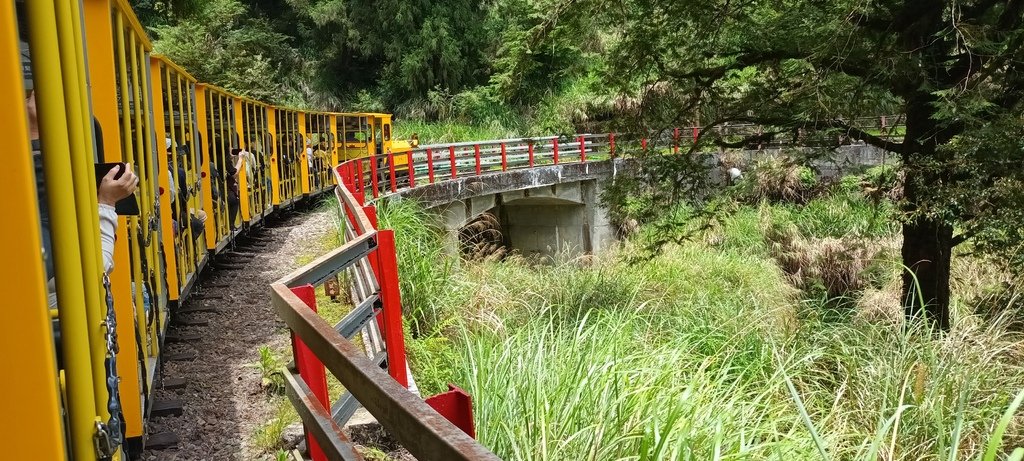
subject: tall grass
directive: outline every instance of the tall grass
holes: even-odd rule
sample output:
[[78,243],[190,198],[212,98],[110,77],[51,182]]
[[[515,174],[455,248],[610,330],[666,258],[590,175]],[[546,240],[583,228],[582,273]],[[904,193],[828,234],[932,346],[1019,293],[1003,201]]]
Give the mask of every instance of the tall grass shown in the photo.
[[[821,459],[822,449],[832,459],[978,459],[1000,418],[1024,383],[1024,347],[1019,339],[995,325],[983,330],[958,329],[940,340],[925,332],[903,332],[884,325],[826,322],[797,309],[782,277],[768,262],[725,251],[707,251],[695,245],[683,245],[645,267],[552,268],[540,270],[504,264],[500,285],[514,288],[523,308],[514,314],[500,309],[517,302],[481,299],[474,304],[492,310],[490,317],[470,311],[474,319],[491,318],[491,323],[467,325],[456,342],[463,362],[454,378],[474,396],[480,440],[507,459],[779,459]],[[1024,443],[1024,430],[1018,416],[1003,437],[1001,452]],[[592,273],[618,274],[611,280]],[[590,290],[602,292],[596,300]]]
[[503,262],[455,264],[443,250],[443,237],[435,230],[421,230],[429,218],[408,201],[382,206],[382,223],[397,230],[404,305],[419,326],[410,352],[414,373],[426,372],[434,389],[450,379],[473,394],[479,439],[503,458],[520,460],[803,459],[882,460],[909,459],[1014,459],[1013,449],[1024,445],[1024,418],[1015,399],[1024,389],[1024,341],[1000,321],[988,322],[963,316],[951,332],[942,335],[880,323],[830,318],[791,285],[773,259],[763,232],[766,220],[792,224],[811,237],[859,235],[869,238],[890,237],[895,229],[863,224],[869,216],[859,203],[837,201],[790,208],[783,206],[742,207],[722,220],[712,240],[694,239],[670,245],[658,256],[640,264],[627,264],[633,245],[586,265],[571,261],[540,267],[514,256]]
[[378,207],[378,220],[380,229],[393,229],[396,237],[396,250],[399,268],[403,314],[411,326],[414,336],[428,335],[439,331],[456,316],[454,308],[463,302],[457,289],[458,279],[454,276],[457,262],[445,253],[444,235],[427,212],[414,202],[406,200],[381,201]]

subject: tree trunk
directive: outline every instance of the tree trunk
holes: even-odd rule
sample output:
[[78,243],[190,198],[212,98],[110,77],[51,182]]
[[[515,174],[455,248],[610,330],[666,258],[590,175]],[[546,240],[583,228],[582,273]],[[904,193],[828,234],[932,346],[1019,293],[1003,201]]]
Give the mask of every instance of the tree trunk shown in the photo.
[[940,151],[936,145],[949,139],[938,139],[941,132],[934,118],[934,95],[919,92],[908,98],[906,109],[906,129],[903,154],[904,184],[904,211],[909,214],[903,225],[903,243],[901,251],[903,269],[903,303],[908,323],[924,318],[941,331],[949,330],[950,322],[950,266],[953,243],[953,226],[933,215],[933,211],[942,207],[932,189],[949,181],[950,172],[944,163],[948,154]]
[[903,224],[903,233],[902,260],[905,267],[903,275],[903,294],[905,313],[908,321],[925,317],[941,330],[947,330],[949,326],[950,289],[949,285],[953,230],[950,226],[925,218],[919,218]]

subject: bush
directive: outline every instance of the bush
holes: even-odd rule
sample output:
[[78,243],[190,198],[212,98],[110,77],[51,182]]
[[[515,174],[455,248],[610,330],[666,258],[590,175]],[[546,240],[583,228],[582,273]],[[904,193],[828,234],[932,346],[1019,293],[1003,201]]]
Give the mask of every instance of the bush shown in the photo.
[[802,204],[809,201],[821,192],[816,174],[812,169],[787,156],[771,156],[758,160],[753,166],[749,179],[745,181],[744,188],[747,199],[754,202],[765,201],[773,203],[793,203]]

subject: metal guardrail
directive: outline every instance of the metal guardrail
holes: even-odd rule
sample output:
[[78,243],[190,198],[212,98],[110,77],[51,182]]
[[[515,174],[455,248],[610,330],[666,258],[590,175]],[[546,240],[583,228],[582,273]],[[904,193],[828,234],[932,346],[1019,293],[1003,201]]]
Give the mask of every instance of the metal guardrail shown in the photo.
[[[270,285],[272,304],[292,332],[296,370],[284,370],[287,393],[304,424],[311,456],[316,460],[362,460],[341,429],[358,405],[364,406],[399,443],[421,461],[476,460],[498,460],[496,456],[407,389],[406,364],[393,230],[376,230],[374,206],[364,206],[362,196],[354,193],[342,173],[351,170],[351,165],[343,164],[335,170],[340,211],[345,220],[345,244]],[[332,326],[316,313],[315,286],[342,274],[350,284],[352,310],[341,322]],[[328,401],[325,370],[329,370],[347,391],[333,405]],[[365,348],[356,346],[350,339],[361,331]],[[383,329],[383,345],[375,339],[380,337]]]
[[[636,151],[663,150],[676,153],[689,149],[699,136],[701,127],[685,127],[639,135],[593,134],[579,134],[572,136],[550,136],[422,145],[406,153],[367,157],[350,161],[346,170],[340,170],[353,186],[353,191],[357,196],[377,198],[425,183],[431,183],[493,172],[564,163],[585,163],[589,160],[612,158]],[[902,137],[899,130],[902,125],[902,118],[898,116],[856,118],[846,123],[850,126],[866,132],[877,132],[878,138],[895,140]],[[720,138],[751,137],[764,133],[763,127],[754,124],[743,123],[718,126],[711,129],[713,135]],[[775,148],[792,144],[784,140],[761,140],[756,146],[760,148]]]

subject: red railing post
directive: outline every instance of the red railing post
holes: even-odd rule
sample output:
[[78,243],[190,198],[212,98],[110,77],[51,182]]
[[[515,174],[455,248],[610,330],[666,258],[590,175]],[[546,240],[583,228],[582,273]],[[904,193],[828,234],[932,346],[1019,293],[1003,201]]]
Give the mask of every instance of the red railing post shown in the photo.
[[429,183],[432,184],[434,183],[434,172],[433,157],[433,153],[431,149],[427,149],[426,152],[427,157],[428,177]]
[[478,177],[481,173],[481,155],[480,148],[479,144],[474,144],[475,167],[475,172]]
[[[374,231],[378,228],[378,220],[375,205],[370,205],[368,206],[363,206],[363,210]],[[367,258],[372,271],[376,280],[381,281],[383,276],[379,264],[379,258],[374,255]],[[385,324],[379,310],[374,310],[374,317],[377,325],[380,331],[385,331]]]
[[366,185],[364,177],[363,163],[361,158],[355,160],[356,167],[358,178],[358,193],[357,197],[360,204],[365,203],[365,187]]
[[611,159],[616,157],[615,146],[615,133],[610,133],[609,136],[610,155]]
[[528,153],[529,167],[533,167],[534,165],[534,145],[532,141],[532,140],[528,142]]
[[507,171],[507,160],[506,145],[503,141],[500,145],[501,153],[501,159],[502,171]]
[[679,129],[678,127],[674,128],[673,135],[673,153],[678,155],[679,151],[679,140],[680,136]]
[[378,258],[381,278],[379,280],[383,306],[384,332],[388,363],[388,372],[401,386],[408,387],[408,379],[406,365],[406,354],[404,341],[397,260],[395,250],[394,230],[378,230],[377,237],[378,246],[375,252]]
[[552,139],[552,145],[553,163],[558,165],[559,161],[558,141],[557,137]]
[[643,151],[646,152],[647,150],[647,140],[646,138],[642,138],[641,141],[641,146]]
[[337,171],[340,178],[340,186],[345,187],[350,189],[350,181],[348,171],[348,164],[342,164],[337,167],[336,171]]
[[407,154],[408,167],[409,187],[414,189],[415,185],[415,177],[413,155],[411,150]]
[[692,132],[693,142],[696,143],[699,137],[699,127],[695,126],[693,127],[692,128]]
[[586,148],[585,137],[582,135],[579,136],[580,160],[581,164],[586,162]]
[[426,403],[472,438],[476,439],[475,426],[473,418],[472,401],[471,397],[463,390],[449,383],[449,391],[425,399]]
[[450,179],[454,179],[457,178],[457,172],[455,152],[455,147],[450,145],[449,149],[450,161]]
[[378,173],[376,155],[370,155],[370,180],[372,187],[372,193],[374,198],[377,198],[379,196]]
[[387,156],[390,178],[390,189],[393,194],[397,191],[396,176],[396,168],[393,151],[387,151]]
[[[295,363],[301,377],[323,407],[329,411],[331,407],[329,403],[325,368],[313,352],[305,345],[303,341],[292,334],[292,340]],[[292,288],[292,292],[299,298],[313,311],[317,312],[315,287],[308,285]],[[307,428],[305,432],[311,458],[315,461],[324,461],[328,459],[312,434]]]

